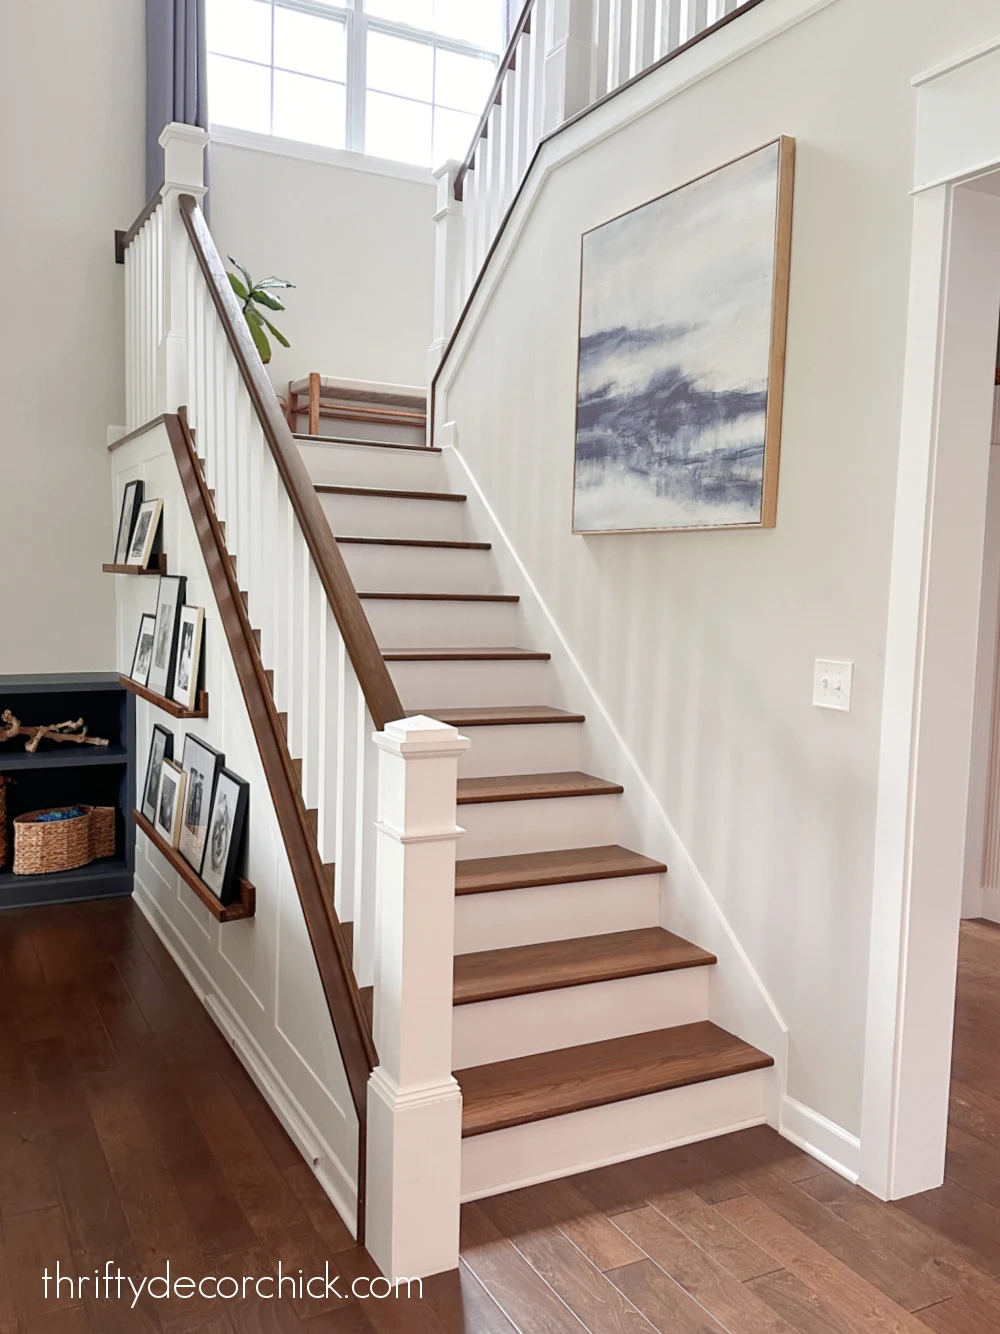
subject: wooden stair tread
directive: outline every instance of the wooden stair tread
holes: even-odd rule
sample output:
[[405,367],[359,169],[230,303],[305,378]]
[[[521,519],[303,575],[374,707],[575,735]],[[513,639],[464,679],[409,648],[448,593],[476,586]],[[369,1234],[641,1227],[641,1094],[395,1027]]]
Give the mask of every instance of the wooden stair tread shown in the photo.
[[593,795],[617,795],[624,791],[624,786],[578,771],[551,773],[504,775],[458,779],[458,804],[485,803],[506,801],[577,797]]
[[467,501],[466,494],[434,491],[425,491],[351,485],[344,485],[317,483],[314,488],[318,493],[362,496],[377,498],[396,498],[463,503]]
[[465,1004],[655,973],[715,964],[716,956],[658,926],[646,928],[455,955],[453,999],[455,1005]]
[[649,874],[662,874],[668,869],[664,864],[617,845],[602,846],[459,860],[456,865],[456,893],[460,895]]
[[585,722],[585,715],[568,711],[545,705],[527,706],[512,706],[454,707],[425,710],[427,715],[439,721],[458,727],[550,724],[571,723],[576,724]]
[[472,1136],[628,1099],[772,1066],[774,1059],[706,1020],[700,1022],[556,1050],[454,1072],[463,1094],[463,1136]]
[[490,550],[491,544],[487,542],[429,539],[414,539],[368,536],[344,536],[337,534],[334,538],[338,544],[356,544],[430,548],[458,549],[463,550]]
[[550,653],[513,647],[450,647],[446,648],[387,648],[382,650],[383,659],[388,662],[409,661],[520,661],[548,661]]
[[[371,440],[346,436],[311,434],[300,432],[293,432],[294,439],[307,443],[320,444],[338,444],[357,445],[373,448],[402,449],[427,453],[441,453],[440,447],[429,446],[424,444],[419,444]],[[299,415],[305,415],[303,410]]]
[[520,595],[512,594],[463,593],[390,592],[360,592],[358,595],[361,600],[383,600],[494,603],[517,603]]

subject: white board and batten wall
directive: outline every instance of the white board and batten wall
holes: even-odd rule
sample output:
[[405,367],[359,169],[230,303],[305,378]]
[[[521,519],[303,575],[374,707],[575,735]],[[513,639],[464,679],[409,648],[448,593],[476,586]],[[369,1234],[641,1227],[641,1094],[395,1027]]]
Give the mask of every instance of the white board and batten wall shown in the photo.
[[[597,721],[597,771],[625,782],[641,850],[668,861],[663,921],[733,961],[720,972],[719,1020],[753,1042],[787,1029],[786,1090],[773,1119],[851,1176],[859,1170],[882,687],[907,317],[914,146],[914,73],[995,36],[1000,23],[993,0],[943,8],[933,0],[871,5],[864,0],[774,0],[755,9],[546,143],[438,382],[436,419],[456,478],[494,522],[499,558],[519,574],[527,613],[549,639],[571,703]],[[796,172],[778,521],[773,531],[572,536],[571,517],[581,233],[783,134],[796,139]],[[855,662],[854,703],[849,713],[818,710],[811,704],[814,660],[829,657]]]
[[[307,930],[245,704],[165,428],[161,424],[116,448],[111,454],[116,502],[130,478],[143,477],[146,496],[163,498],[163,543],[171,574],[186,575],[186,603],[204,607],[204,684],[209,696],[209,718],[178,721],[140,698],[136,702],[137,786],[142,787],[153,723],[164,725],[174,734],[174,756],[179,760],[188,731],[225,753],[227,767],[250,782],[245,873],[257,888],[255,917],[220,925],[141,832],[136,840],[135,900],[242,1061],[350,1227],[355,1220],[358,1125]],[[155,610],[158,579],[114,575],[117,592],[116,652],[119,671],[129,672],[141,613]]]

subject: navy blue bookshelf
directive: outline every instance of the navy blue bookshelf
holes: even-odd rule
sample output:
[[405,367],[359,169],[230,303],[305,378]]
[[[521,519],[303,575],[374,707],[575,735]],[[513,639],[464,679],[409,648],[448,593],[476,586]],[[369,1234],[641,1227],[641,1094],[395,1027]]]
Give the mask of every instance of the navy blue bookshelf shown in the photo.
[[84,718],[89,734],[110,739],[107,747],[43,741],[35,754],[26,754],[24,737],[0,744],[0,773],[15,780],[7,789],[8,818],[32,810],[80,803],[116,807],[116,854],[72,871],[33,876],[15,876],[11,870],[13,843],[6,868],[0,868],[0,910],[132,894],[135,834],[130,814],[135,802],[135,697],[122,687],[117,673],[0,675],[0,713],[8,708],[27,726]]

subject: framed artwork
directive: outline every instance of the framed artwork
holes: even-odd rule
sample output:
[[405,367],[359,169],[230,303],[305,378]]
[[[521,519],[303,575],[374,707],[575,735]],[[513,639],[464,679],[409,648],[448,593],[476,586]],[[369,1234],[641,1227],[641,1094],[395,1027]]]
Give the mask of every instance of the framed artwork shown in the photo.
[[141,802],[141,812],[150,823],[155,823],[156,810],[163,764],[173,756],[173,734],[163,726],[155,724],[152,730],[146,773]]
[[153,499],[142,503],[138,511],[125,563],[139,566],[145,568],[149,563],[161,517],[163,503],[161,499]]
[[183,769],[171,760],[163,760],[154,826],[157,831],[172,848],[177,848],[183,812],[183,803],[186,781],[186,775]]
[[130,547],[138,512],[143,500],[144,483],[140,478],[127,483],[124,489],[115,549],[114,564],[125,564]]
[[204,620],[204,609],[184,605],[180,608],[178,620],[178,639],[176,661],[171,696],[176,702],[189,709],[194,709],[197,695]]
[[249,783],[222,766],[218,773],[208,826],[201,876],[206,885],[224,906],[238,897],[237,883],[249,794]]
[[776,513],[791,226],[794,140],[783,137],[584,234],[582,248],[573,524],[576,533],[628,532],[773,527]]
[[184,601],[186,581],[184,576],[160,576],[155,620],[153,654],[148,677],[147,686],[151,691],[169,697],[175,661],[179,613]]
[[147,685],[153,650],[155,619],[155,615],[147,613],[142,615],[130,673],[130,679],[143,686]]
[[184,799],[184,811],[178,846],[181,853],[196,872],[201,875],[202,864],[217,773],[224,763],[225,756],[189,733],[185,738],[182,760],[182,767],[186,775],[186,789]]

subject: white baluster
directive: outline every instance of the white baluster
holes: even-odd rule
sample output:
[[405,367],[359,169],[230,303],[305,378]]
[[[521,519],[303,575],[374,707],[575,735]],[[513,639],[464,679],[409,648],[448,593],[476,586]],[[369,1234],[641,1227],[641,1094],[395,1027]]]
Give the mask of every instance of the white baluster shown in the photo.
[[[594,72],[593,95],[595,100],[604,96],[609,89],[610,39],[611,23],[614,0],[594,0]],[[667,4],[670,0],[662,0],[662,4]]]
[[515,72],[509,69],[505,76],[503,88],[503,99],[500,106],[500,141],[499,196],[497,210],[498,225],[505,214],[518,183],[515,177],[516,129],[517,113]]
[[594,53],[593,26],[593,0],[549,0],[546,16],[545,33],[544,97],[542,118],[543,132],[548,133],[590,104]]
[[633,0],[615,0],[610,37],[610,55],[609,88],[617,88],[630,77],[632,16]]
[[373,739],[374,733],[373,722],[361,696],[360,727],[356,757],[355,785],[357,794],[354,873],[355,877],[354,960],[355,976],[360,987],[373,986],[375,973],[376,931],[376,831],[375,820],[378,798],[378,753]]
[[445,346],[457,322],[463,299],[462,293],[465,250],[463,205],[454,197],[454,182],[461,164],[450,160],[434,172],[437,182],[437,207],[435,213],[435,280],[433,326],[433,339],[428,352],[428,384],[437,369]]
[[461,294],[462,305],[467,300],[477,275],[475,246],[477,212],[478,206],[478,174],[475,168],[478,147],[472,158],[472,166],[463,179],[463,194],[462,207],[464,220],[463,235],[463,261],[462,266],[463,278]]
[[679,44],[685,43],[705,29],[707,18],[707,9],[709,0],[678,0],[679,6],[678,34]]
[[633,77],[652,64],[655,59],[656,24],[658,0],[632,0],[630,68],[630,77]]
[[[327,603],[324,608],[320,650],[319,775],[320,802],[319,809],[319,852],[324,863],[335,862],[337,857],[338,756],[341,743],[339,728],[340,673],[342,669],[342,642],[332,610]],[[339,917],[341,905],[334,900]]]
[[519,40],[512,85],[513,116],[512,147],[512,174],[513,192],[517,190],[528,168],[531,150],[529,146],[530,124],[531,76],[531,51],[533,36],[530,30],[522,34]]
[[501,104],[495,103],[491,111],[489,121],[489,135],[487,141],[488,206],[484,232],[483,263],[499,227],[501,212],[503,136],[502,131],[503,108]]
[[325,633],[327,599],[318,573],[306,546],[305,551],[305,631],[302,649],[304,697],[302,734],[303,792],[307,807],[319,809],[321,805],[320,779],[321,723],[321,709],[322,691],[321,685],[322,643]]
[[357,780],[357,760],[364,714],[363,697],[342,639],[339,644],[338,693],[338,753],[336,814],[337,836],[335,905],[341,921],[356,921],[360,905],[356,900],[357,815],[356,808],[359,795]]

